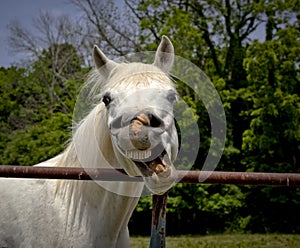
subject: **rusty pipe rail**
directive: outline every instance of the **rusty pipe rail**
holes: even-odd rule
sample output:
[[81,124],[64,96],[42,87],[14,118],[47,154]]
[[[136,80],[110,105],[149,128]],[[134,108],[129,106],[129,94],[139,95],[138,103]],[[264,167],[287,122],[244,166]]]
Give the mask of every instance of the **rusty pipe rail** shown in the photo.
[[24,178],[47,179],[53,179],[76,180],[88,180],[111,181],[142,181],[142,178],[129,177],[124,170],[120,169],[104,169],[92,168],[70,167],[52,167],[14,166],[9,165],[7,166],[0,166],[0,177],[15,178]]
[[[82,180],[118,181],[142,182],[142,177],[130,177],[121,169],[110,169],[88,168],[62,167],[42,167],[20,166],[10,166],[0,166],[0,177],[13,178],[25,178],[48,179]],[[300,173],[271,173],[249,172],[243,172],[203,171],[188,171],[178,170],[178,183],[205,184],[228,184],[247,185],[270,186],[300,187]]]

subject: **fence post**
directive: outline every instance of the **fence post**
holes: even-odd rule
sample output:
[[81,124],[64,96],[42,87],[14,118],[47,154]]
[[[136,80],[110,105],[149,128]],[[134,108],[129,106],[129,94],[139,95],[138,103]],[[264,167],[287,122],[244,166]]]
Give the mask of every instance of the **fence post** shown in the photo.
[[153,195],[152,198],[152,220],[151,231],[150,248],[164,248],[166,247],[166,243],[165,239],[166,235],[166,214],[167,198],[168,192],[163,193],[165,194],[159,195]]

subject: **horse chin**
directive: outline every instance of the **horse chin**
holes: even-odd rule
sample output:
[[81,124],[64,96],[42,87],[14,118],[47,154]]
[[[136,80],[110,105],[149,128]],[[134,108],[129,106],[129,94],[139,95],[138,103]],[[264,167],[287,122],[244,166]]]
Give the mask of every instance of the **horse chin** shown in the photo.
[[158,174],[154,173],[150,176],[146,177],[144,177],[144,180],[145,184],[150,191],[154,194],[160,195],[166,192],[167,191],[176,184],[177,175],[174,166],[172,166],[165,172],[160,173]]

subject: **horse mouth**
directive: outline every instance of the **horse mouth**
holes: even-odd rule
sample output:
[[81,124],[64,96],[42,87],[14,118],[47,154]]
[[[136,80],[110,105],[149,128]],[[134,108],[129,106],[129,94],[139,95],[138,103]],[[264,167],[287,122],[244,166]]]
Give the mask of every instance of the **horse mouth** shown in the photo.
[[153,175],[153,173],[154,173],[162,177],[166,178],[171,174],[170,165],[170,160],[165,150],[158,154],[154,152],[158,149],[154,149],[153,153],[153,150],[136,150],[126,151],[126,156],[132,160],[134,162],[141,172],[143,176],[148,177]]

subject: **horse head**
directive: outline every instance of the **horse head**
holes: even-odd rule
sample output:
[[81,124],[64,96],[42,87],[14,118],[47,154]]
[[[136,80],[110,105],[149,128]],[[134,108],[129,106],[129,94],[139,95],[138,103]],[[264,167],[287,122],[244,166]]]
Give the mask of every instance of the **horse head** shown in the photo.
[[96,46],[94,48],[94,60],[98,71],[105,80],[101,95],[102,102],[105,106],[107,114],[107,126],[110,132],[113,150],[118,162],[130,176],[142,176],[146,185],[150,191],[156,194],[160,194],[168,190],[176,182],[176,172],[173,162],[176,158],[178,150],[178,137],[173,114],[173,105],[177,98],[177,93],[172,80],[168,77],[168,73],[173,64],[174,58],[174,49],[172,44],[168,38],[164,36],[156,52],[153,64],[133,63],[117,63],[107,58],[101,50]]

